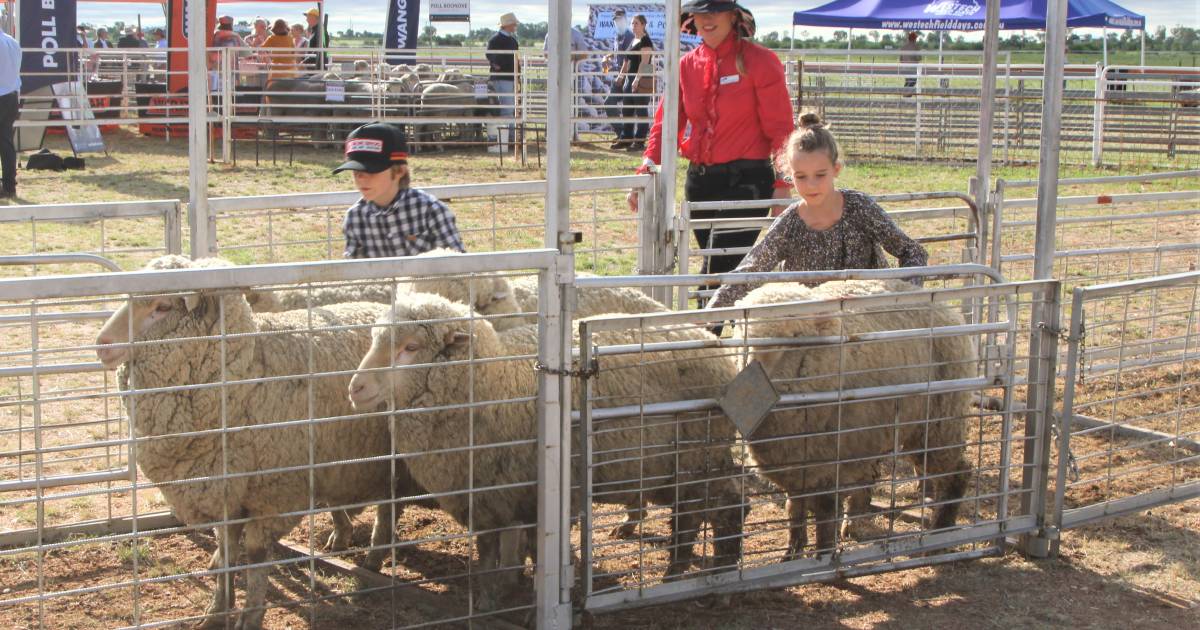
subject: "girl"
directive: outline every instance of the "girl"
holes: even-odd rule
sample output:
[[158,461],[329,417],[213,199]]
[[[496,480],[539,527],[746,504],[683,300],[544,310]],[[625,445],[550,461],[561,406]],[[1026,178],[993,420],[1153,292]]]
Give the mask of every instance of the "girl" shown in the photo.
[[[746,256],[735,272],[772,271],[781,262],[785,271],[860,269],[887,268],[888,264],[881,249],[896,256],[901,267],[925,266],[928,258],[926,250],[902,231],[880,206],[864,193],[852,190],[835,188],[835,181],[842,168],[836,140],[817,114],[807,113],[800,117],[801,127],[791,135],[776,162],[789,175],[800,201],[788,207],[771,226],[763,239]],[[722,286],[712,297],[709,307],[714,308],[732,305],[761,283]]]

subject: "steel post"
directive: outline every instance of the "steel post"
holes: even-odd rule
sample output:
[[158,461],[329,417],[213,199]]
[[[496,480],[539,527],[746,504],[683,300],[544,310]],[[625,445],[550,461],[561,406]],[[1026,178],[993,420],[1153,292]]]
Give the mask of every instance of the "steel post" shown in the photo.
[[[678,157],[678,121],[680,102],[679,80],[680,54],[680,32],[678,28],[666,28],[664,36],[664,86],[662,100],[661,160],[659,176],[655,182],[658,187],[655,195],[658,205],[655,209],[659,216],[658,222],[662,230],[674,233],[675,219]],[[680,18],[680,4],[675,2],[667,2],[666,7],[665,24],[678,25]],[[685,231],[677,236],[683,243],[687,243],[690,237]],[[685,261],[680,258],[679,265],[683,265]]]
[[188,212],[192,257],[197,258],[216,254],[215,226],[209,214],[207,199],[207,161],[209,148],[207,128],[207,107],[209,87],[204,33],[207,33],[206,4],[202,2],[188,2],[187,15],[189,33],[201,35],[188,38],[188,134],[189,180]]
[[[979,183],[976,199],[978,207],[986,211],[987,193],[990,185],[991,167],[993,156],[993,144],[995,101],[995,93],[1000,1],[986,2],[986,12],[983,48],[979,122],[977,139],[978,151],[976,177]],[[981,222],[986,227],[986,215]],[[981,253],[983,249],[981,241],[980,247]]]
[[570,591],[573,579],[570,573],[569,525],[570,453],[570,381],[564,374],[569,370],[571,339],[569,325],[571,315],[568,297],[574,272],[573,239],[570,233],[570,142],[572,134],[571,107],[570,3],[550,3],[547,48],[547,189],[545,205],[545,247],[559,251],[554,264],[539,276],[539,361],[550,369],[538,372],[540,418],[538,435],[539,465],[536,589],[536,627],[542,630],[569,628],[571,624]]

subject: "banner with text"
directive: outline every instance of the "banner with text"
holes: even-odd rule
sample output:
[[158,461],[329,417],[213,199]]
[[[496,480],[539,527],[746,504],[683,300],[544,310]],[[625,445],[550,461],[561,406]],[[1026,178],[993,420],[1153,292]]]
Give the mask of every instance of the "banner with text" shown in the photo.
[[[384,46],[387,51],[401,49],[415,50],[419,34],[419,16],[420,0],[389,0],[389,6],[385,28]],[[392,64],[411,63],[415,60],[415,55],[409,54],[388,54],[387,61]]]
[[429,0],[429,22],[470,22],[470,0]]
[[41,48],[46,50],[28,51],[23,52],[21,66],[22,92],[28,93],[47,85],[66,81],[70,62],[68,54],[54,49],[77,48],[74,35],[76,27],[76,0],[20,0],[20,45],[25,48]]
[[[189,0],[169,0],[168,7],[168,44],[170,48],[186,49],[188,42],[189,28],[187,14]],[[168,76],[167,83],[169,92],[181,92],[188,86],[188,55],[186,50],[171,51],[168,55]],[[206,22],[209,29],[216,28],[216,0],[209,0],[206,6]],[[211,30],[205,34],[205,46],[210,47],[212,41]]]

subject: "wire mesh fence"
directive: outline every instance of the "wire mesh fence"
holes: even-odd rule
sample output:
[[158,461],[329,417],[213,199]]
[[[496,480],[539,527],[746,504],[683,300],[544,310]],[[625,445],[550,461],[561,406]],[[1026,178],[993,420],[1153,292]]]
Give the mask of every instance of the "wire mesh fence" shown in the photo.
[[[1101,518],[1133,512],[1200,495],[1200,348],[1200,273],[1191,272],[1089,287],[1079,287],[1074,290],[1058,453],[1059,468],[1056,483],[1056,522],[1062,528],[1072,527]],[[1150,317],[1143,303],[1156,302],[1159,306]]]
[[[23,315],[24,326],[10,326],[2,351],[6,375],[0,409],[0,485],[3,516],[0,569],[5,574],[0,616],[11,627],[59,627],[84,608],[104,627],[160,627],[200,621],[254,627],[264,618],[318,626],[365,618],[390,627],[462,622],[508,614],[520,622],[536,603],[523,570],[538,511],[500,526],[488,515],[498,496],[537,489],[538,462],[511,471],[507,482],[467,475],[465,485],[435,487],[408,473],[423,464],[465,471],[512,448],[531,452],[539,436],[534,361],[544,356],[537,333],[537,287],[554,254],[538,250],[494,255],[310,265],[236,268],[175,257],[158,258],[147,272],[4,281],[6,316]],[[409,361],[406,324],[374,328],[378,320],[397,317],[397,300],[414,275],[427,279],[449,272],[461,275],[438,286],[458,286],[479,312],[432,295],[425,302],[453,310],[414,323],[473,331],[523,323],[533,330],[530,346],[481,358],[482,338],[437,337],[454,349]],[[449,364],[444,387],[465,400],[444,405],[396,397],[393,382]],[[496,294],[497,273],[534,287],[533,311],[507,319],[473,292]],[[315,304],[322,292],[358,282],[370,282],[388,295],[383,303]],[[418,450],[391,440],[419,436],[422,418],[444,420],[456,416],[464,429],[440,432],[454,443]],[[520,406],[524,437],[499,444],[481,439],[494,424],[480,414]],[[106,324],[46,321],[39,314],[105,305],[117,309]],[[481,374],[508,363],[509,385],[532,393],[490,398]],[[280,313],[256,312],[262,293],[281,300],[289,292],[302,294],[309,307]],[[385,382],[370,399],[351,377]],[[375,342],[383,363],[360,366]],[[503,540],[505,565],[496,558]],[[281,591],[268,593],[268,577]]]
[[[836,573],[851,575],[996,553],[1003,538],[1033,531],[1043,498],[1037,488],[1045,477],[1044,393],[1052,382],[1016,378],[1015,364],[1052,362],[1054,354],[1029,356],[1016,316],[1038,304],[1040,295],[1054,296],[1053,283],[960,288],[875,295],[899,284],[830,282],[815,289],[775,284],[753,292],[738,308],[592,319],[580,325],[579,351],[586,374],[580,418],[584,435],[577,471],[586,497],[579,506],[584,609],[604,611],[707,594],[814,581]],[[972,300],[994,301],[1003,315],[992,323],[968,324],[960,312]],[[709,330],[722,323],[733,335],[718,339]]]

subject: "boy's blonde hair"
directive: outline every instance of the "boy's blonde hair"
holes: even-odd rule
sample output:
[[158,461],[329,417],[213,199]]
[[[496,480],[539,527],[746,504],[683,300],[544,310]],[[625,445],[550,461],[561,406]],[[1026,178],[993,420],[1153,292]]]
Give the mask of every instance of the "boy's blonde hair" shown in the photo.
[[411,169],[406,168],[409,166],[406,162],[392,164],[389,168],[393,174],[397,173],[400,167],[405,167],[406,170],[404,175],[399,182],[401,189],[405,189],[410,188],[411,180]]
[[777,172],[791,172],[791,162],[797,153],[826,152],[833,164],[839,164],[839,152],[838,143],[820,116],[814,112],[806,112],[799,117],[799,126],[793,131],[776,157]]

